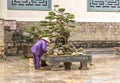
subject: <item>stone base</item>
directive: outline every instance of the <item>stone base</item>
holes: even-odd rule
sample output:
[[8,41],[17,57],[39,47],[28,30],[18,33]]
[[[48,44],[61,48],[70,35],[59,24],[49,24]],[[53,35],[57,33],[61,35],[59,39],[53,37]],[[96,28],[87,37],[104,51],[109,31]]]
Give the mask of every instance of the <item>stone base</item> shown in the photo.
[[72,63],[70,62],[64,62],[65,68],[65,70],[71,70],[71,67]]
[[80,62],[80,66],[79,69],[82,70],[88,70],[89,68],[87,66],[87,62]]

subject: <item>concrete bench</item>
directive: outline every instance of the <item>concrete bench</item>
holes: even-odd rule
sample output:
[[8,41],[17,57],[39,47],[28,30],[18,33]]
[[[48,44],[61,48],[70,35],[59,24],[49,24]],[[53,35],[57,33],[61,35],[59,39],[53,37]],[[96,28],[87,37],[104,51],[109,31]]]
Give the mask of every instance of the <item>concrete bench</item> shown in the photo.
[[65,70],[71,70],[71,67],[72,63],[70,62],[80,62],[80,66],[79,69],[84,70],[90,69],[87,67],[87,63],[91,62],[92,60],[92,56],[91,55],[87,55],[73,56],[69,56],[65,55],[67,56],[49,56],[49,58],[48,62],[52,64],[52,65],[53,70],[54,68],[58,68],[60,62],[63,62],[64,64]]
[[114,47],[114,48],[116,51],[116,55],[120,55],[120,47]]

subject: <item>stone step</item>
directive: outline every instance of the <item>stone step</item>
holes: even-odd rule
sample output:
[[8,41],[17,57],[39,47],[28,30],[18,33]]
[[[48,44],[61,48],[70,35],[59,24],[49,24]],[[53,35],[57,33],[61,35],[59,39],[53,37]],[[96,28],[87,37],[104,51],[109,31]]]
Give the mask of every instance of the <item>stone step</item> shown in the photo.
[[115,54],[117,52],[113,49],[106,49],[102,48],[104,49],[95,49],[89,50],[91,49],[85,51],[89,54]]

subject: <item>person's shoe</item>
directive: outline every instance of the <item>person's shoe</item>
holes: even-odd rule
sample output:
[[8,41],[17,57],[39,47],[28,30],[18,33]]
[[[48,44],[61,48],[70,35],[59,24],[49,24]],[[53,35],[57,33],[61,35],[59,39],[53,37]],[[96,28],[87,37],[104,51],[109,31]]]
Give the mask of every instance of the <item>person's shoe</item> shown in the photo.
[[35,68],[35,71],[39,71],[41,69],[39,68]]
[[41,67],[45,67],[49,65],[46,64],[41,64]]
[[47,61],[41,60],[41,67],[45,67],[49,65],[45,62]]

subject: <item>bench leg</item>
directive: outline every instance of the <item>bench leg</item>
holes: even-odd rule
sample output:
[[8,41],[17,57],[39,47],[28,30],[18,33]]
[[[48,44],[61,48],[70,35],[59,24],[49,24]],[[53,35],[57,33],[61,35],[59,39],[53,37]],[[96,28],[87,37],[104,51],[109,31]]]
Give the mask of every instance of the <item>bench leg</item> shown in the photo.
[[60,70],[59,65],[61,64],[59,63],[53,63],[52,66],[51,70],[57,71]]
[[71,70],[71,67],[72,63],[70,62],[64,62],[65,70]]
[[79,69],[82,70],[88,70],[89,68],[87,66],[87,62],[80,62],[80,66]]

